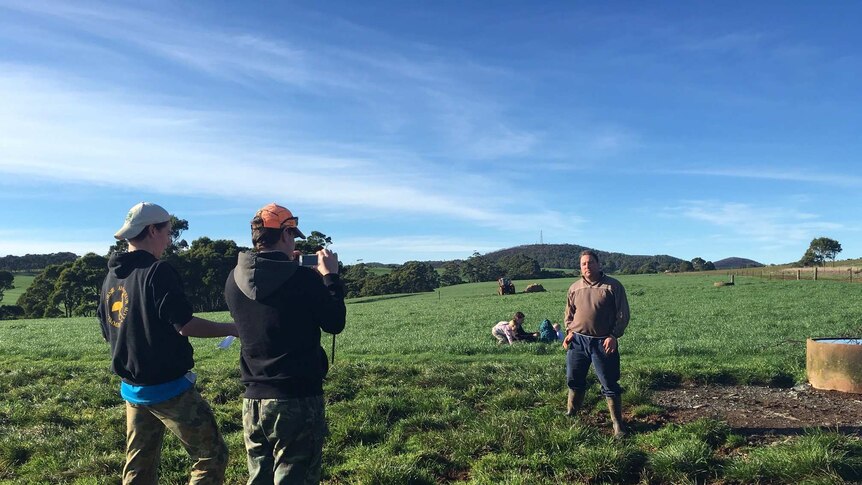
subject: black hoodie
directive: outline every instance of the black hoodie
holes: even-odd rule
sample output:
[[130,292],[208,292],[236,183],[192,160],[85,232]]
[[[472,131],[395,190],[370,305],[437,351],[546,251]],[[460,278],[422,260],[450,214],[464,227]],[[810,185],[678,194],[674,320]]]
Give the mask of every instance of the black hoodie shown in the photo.
[[244,252],[239,254],[237,267],[228,276],[225,287],[225,298],[238,330],[241,346],[241,379],[246,388],[245,397],[253,399],[277,399],[323,395],[322,382],[328,371],[326,354],[320,344],[321,330],[334,334],[340,333],[345,326],[346,310],[343,299],[343,288],[337,273],[322,277],[313,269],[300,266],[282,251],[266,252]]
[[137,385],[152,385],[165,383],[183,376],[194,366],[193,350],[187,338],[177,333],[192,317],[192,309],[185,296],[181,279],[174,268],[145,251],[139,250],[131,252],[111,255],[108,265],[109,271],[102,286],[100,302],[97,311],[104,339],[110,343],[112,355],[112,368],[126,383]]

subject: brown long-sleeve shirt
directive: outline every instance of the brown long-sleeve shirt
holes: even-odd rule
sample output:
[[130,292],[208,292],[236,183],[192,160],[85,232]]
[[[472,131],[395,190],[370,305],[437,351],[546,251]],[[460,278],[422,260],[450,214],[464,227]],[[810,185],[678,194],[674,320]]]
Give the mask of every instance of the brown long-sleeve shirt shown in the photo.
[[584,335],[598,337],[604,337],[612,334],[617,338],[622,336],[629,322],[630,312],[625,291],[620,282],[613,278],[602,274],[598,281],[592,284],[582,277],[570,286],[564,318],[567,332],[573,332]]

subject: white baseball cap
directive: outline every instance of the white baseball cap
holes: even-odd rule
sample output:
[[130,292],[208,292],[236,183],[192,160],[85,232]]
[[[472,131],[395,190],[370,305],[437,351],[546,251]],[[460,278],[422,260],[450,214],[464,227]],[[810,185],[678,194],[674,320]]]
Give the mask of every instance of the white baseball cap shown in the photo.
[[170,220],[171,216],[166,210],[157,204],[146,202],[141,202],[132,207],[126,216],[124,225],[115,233],[114,237],[119,240],[134,238],[140,234],[148,225],[162,223]]

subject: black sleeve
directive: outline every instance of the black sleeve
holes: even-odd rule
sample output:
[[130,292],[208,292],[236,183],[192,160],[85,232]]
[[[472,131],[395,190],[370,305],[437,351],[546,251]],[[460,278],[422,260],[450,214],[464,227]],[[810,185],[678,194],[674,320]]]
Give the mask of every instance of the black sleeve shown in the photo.
[[321,279],[317,278],[317,284],[311,285],[312,289],[313,313],[316,322],[323,331],[332,334],[339,334],[344,328],[346,320],[346,308],[344,302],[344,289],[339,274],[330,274],[325,276]]
[[100,292],[100,300],[97,306],[97,315],[102,335],[105,341],[109,343],[109,337],[107,329],[104,313],[104,302]]
[[156,264],[151,282],[155,306],[158,312],[159,319],[171,323],[178,332],[193,316],[192,308],[185,295],[181,278],[174,268],[162,261]]

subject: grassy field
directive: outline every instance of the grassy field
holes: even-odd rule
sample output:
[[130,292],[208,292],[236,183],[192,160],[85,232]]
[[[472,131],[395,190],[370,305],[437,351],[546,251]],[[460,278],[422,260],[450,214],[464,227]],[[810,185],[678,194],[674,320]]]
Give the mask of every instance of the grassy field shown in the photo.
[[[326,483],[415,484],[466,481],[479,484],[590,483],[834,483],[862,479],[862,442],[857,438],[818,430],[765,447],[751,447],[722,422],[704,420],[682,425],[655,425],[662,410],[650,401],[651,389],[689,382],[755,383],[788,386],[804,379],[804,339],[810,336],[859,335],[862,324],[862,287],[826,281],[773,281],[738,276],[735,287],[714,288],[715,275],[668,276],[664,275],[620,276],[628,291],[633,318],[621,343],[625,409],[637,434],[619,443],[610,437],[608,420],[594,382],[588,400],[588,412],[576,422],[561,415],[565,395],[563,352],[557,344],[496,345],[489,333],[492,325],[519,310],[527,314],[526,329],[534,329],[543,318],[560,321],[569,280],[516,281],[518,289],[539,281],[548,292],[497,297],[495,282],[446,287],[435,293],[373,297],[348,301],[348,328],[338,338],[336,361],[325,386],[331,434],[324,453]],[[107,349],[94,318],[0,321],[0,483],[116,483],[124,458],[124,411],[116,379],[108,370]],[[247,476],[241,430],[241,385],[238,381],[238,347],[217,351],[215,340],[194,340],[200,389],[214,408],[231,451],[228,483],[244,483]],[[161,483],[184,483],[189,462],[175,438],[168,437],[163,455]],[[220,312],[209,317],[226,322],[230,316]],[[329,351],[331,339],[324,337],[324,347]]]
[[12,305],[16,304],[18,298],[30,285],[35,277],[34,275],[28,274],[15,274],[13,285],[15,285],[13,289],[5,291],[2,299],[0,299],[0,305]]
[[369,267],[368,270],[371,274],[378,275],[383,275],[388,274],[392,272],[392,268],[386,267]]

